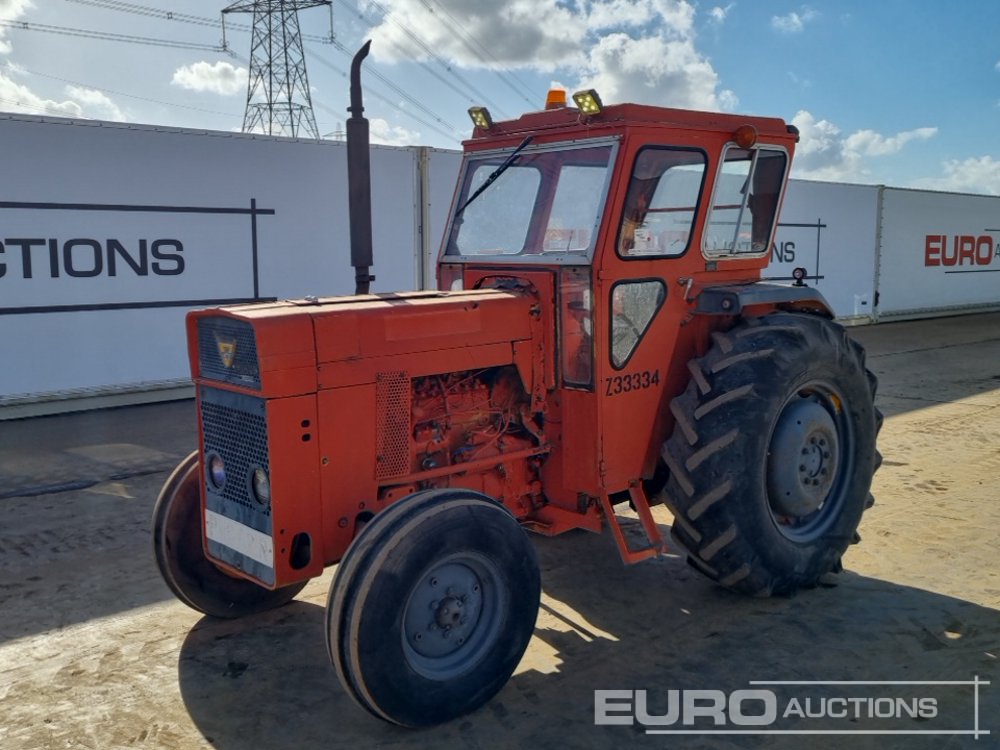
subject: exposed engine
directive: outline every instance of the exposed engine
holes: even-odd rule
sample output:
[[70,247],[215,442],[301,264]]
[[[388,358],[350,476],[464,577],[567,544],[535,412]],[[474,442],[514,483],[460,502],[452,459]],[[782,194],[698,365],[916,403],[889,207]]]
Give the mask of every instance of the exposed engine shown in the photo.
[[[537,481],[534,463],[519,461],[509,467],[499,460],[492,466],[482,467],[482,462],[509,454],[536,448],[543,442],[542,430],[529,412],[529,398],[514,366],[450,373],[413,378],[411,384],[409,470],[412,474],[442,470],[440,480],[428,482],[427,486],[464,486],[498,496],[513,483],[523,489]],[[446,468],[462,464],[479,465],[467,475],[452,475]],[[387,495],[394,496],[400,492],[413,491],[409,486],[388,489]]]
[[456,464],[467,463],[531,447],[536,444],[530,437],[539,430],[529,418],[525,420],[528,398],[514,368],[498,368],[493,370],[460,372],[414,379],[411,416],[412,437],[411,450],[413,471],[425,471]]

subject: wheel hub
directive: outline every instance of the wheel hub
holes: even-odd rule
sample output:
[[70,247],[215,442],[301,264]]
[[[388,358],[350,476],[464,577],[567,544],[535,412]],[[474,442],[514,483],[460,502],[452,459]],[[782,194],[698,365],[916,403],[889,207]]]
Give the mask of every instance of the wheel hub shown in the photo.
[[772,509],[778,514],[796,519],[802,519],[817,511],[823,504],[836,478],[839,461],[839,443],[836,425],[832,416],[815,397],[799,398],[785,407],[777,423],[771,441],[767,470],[767,486]]
[[482,586],[479,577],[473,569],[461,563],[450,563],[436,567],[424,576],[414,591],[404,614],[404,625],[408,645],[420,656],[432,659],[447,657],[461,650],[475,633],[482,611]]

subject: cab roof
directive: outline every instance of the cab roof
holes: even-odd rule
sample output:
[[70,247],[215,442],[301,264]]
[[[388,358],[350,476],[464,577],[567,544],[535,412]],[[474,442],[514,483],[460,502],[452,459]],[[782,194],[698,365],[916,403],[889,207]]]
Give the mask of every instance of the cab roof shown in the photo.
[[742,115],[626,103],[606,106],[597,115],[583,115],[577,108],[568,106],[526,113],[515,119],[495,122],[489,129],[474,128],[472,138],[463,142],[467,150],[478,150],[497,140],[505,140],[505,136],[521,136],[531,133],[545,136],[545,131],[584,132],[592,136],[599,131],[617,132],[628,127],[661,127],[687,130],[732,133],[743,125],[753,125],[760,137],[770,140],[798,139],[798,130],[780,118]]

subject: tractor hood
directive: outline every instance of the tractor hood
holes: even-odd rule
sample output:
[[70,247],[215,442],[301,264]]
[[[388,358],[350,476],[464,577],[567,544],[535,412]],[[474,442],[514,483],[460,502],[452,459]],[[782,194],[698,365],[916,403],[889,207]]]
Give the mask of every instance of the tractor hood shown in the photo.
[[406,372],[410,377],[516,363],[529,374],[535,351],[528,343],[539,338],[537,301],[520,293],[498,290],[473,290],[457,292],[419,292],[306,299],[194,311],[186,318],[194,381],[223,383],[268,398],[302,395],[324,389],[375,382],[381,372]]

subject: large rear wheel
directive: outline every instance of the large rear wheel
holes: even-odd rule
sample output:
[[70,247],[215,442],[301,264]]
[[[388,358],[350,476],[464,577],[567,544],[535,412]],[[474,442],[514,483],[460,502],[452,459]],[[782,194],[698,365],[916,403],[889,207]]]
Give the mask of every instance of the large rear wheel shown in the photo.
[[396,724],[413,727],[439,724],[474,710],[494,696],[509,679],[527,647],[534,628],[540,597],[540,576],[535,552],[526,534],[506,508],[487,497],[469,490],[429,490],[406,497],[373,518],[347,551],[332,582],[327,610],[327,642],[331,659],[346,691],[359,705],[376,716]]
[[670,404],[676,425],[661,454],[670,473],[665,496],[675,516],[673,535],[688,551],[693,566],[726,587],[761,596],[791,592],[800,587],[813,585],[827,572],[840,570],[841,558],[848,545],[859,538],[856,531],[864,510],[872,504],[870,481],[881,460],[874,443],[883,418],[874,405],[876,377],[865,368],[865,351],[839,324],[811,315],[780,313],[745,320],[726,333],[713,333],[713,346],[705,356],[689,362],[692,378],[686,390]]
[[158,568],[165,582],[178,599],[197,611],[219,618],[236,618],[272,609],[287,603],[305,586],[306,582],[297,583],[277,590],[269,590],[244,579],[231,576],[223,572],[206,557],[203,550],[203,528],[201,514],[200,489],[201,475],[197,452],[193,452],[177,466],[165,483],[155,504],[152,521],[154,554]]

